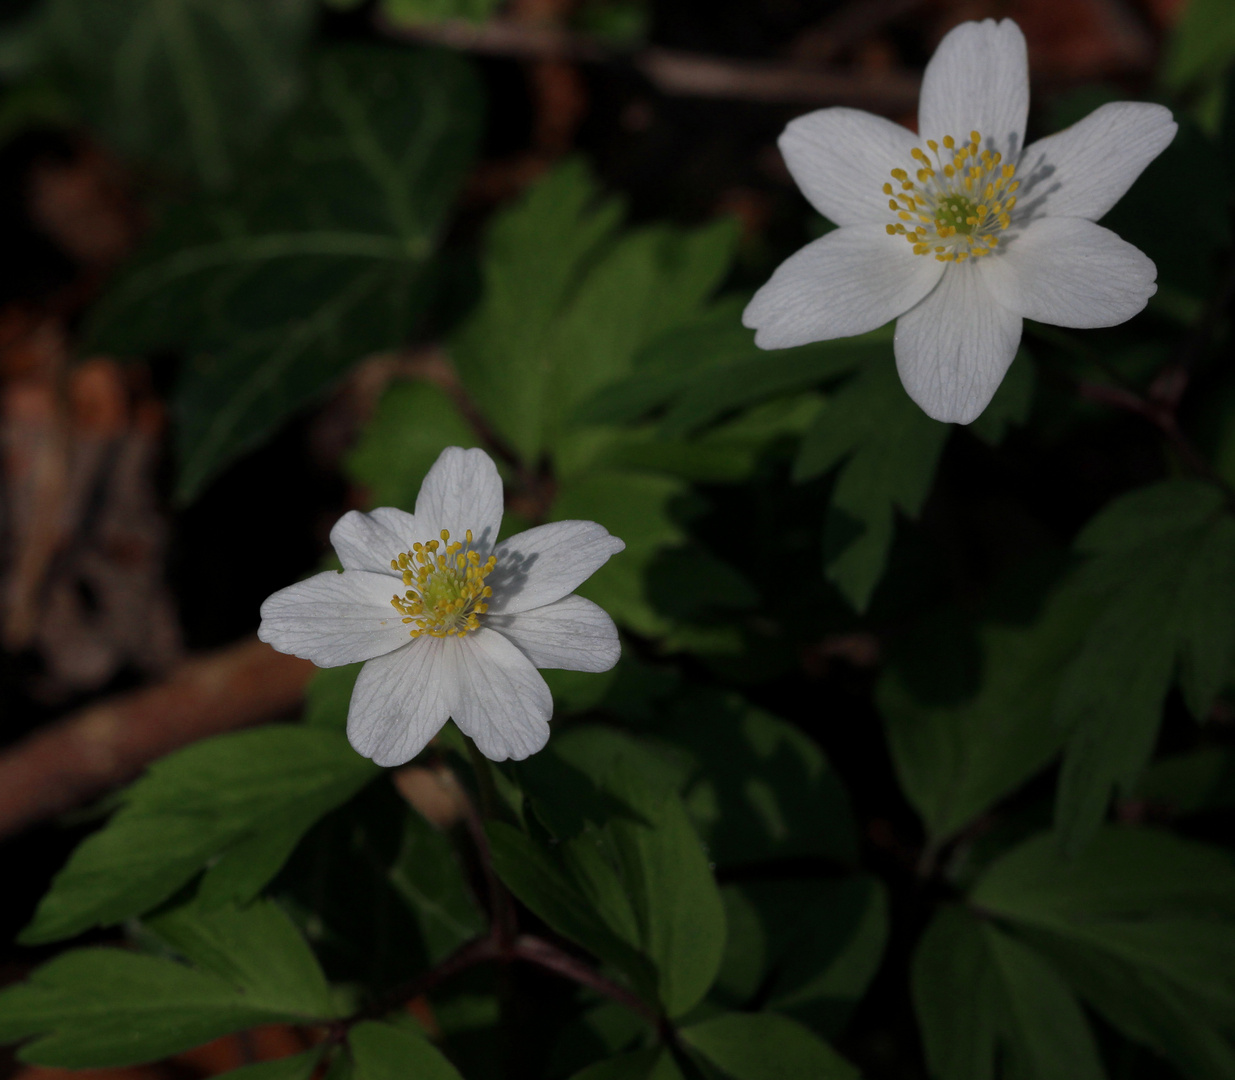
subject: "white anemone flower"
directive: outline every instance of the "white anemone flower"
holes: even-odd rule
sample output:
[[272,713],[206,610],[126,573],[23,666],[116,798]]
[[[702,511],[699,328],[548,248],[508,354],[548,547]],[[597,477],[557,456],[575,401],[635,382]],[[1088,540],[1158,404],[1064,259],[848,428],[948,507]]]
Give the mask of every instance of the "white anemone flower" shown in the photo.
[[602,672],[615,666],[621,651],[614,622],[598,605],[571,593],[625,545],[596,522],[570,520],[537,526],[497,544],[503,512],[503,484],[492,461],[483,450],[445,449],[424,479],[412,514],[393,508],[347,513],[333,526],[330,539],[344,570],[324,572],[274,593],[262,604],[259,637],[277,649],[329,667],[364,661],[350,701],[347,732],[354,749],[385,767],[413,759],[450,717],[491,760],[523,759],[546,745],[553,705],[549,689],[537,667]]
[[930,417],[969,424],[985,409],[1017,352],[1024,318],[1072,328],[1115,326],[1140,312],[1156,290],[1156,269],[1149,257],[1095,222],[1111,209],[1149,163],[1171,142],[1177,128],[1168,109],[1155,104],[1122,102],[1104,105],[1068,129],[1024,147],[1029,97],[1026,44],[1014,21],[962,23],[945,36],[924,72],[916,134],[882,117],[849,108],[825,108],[791,121],[778,142],[788,168],[808,201],[837,227],[784,262],[748,305],[742,322],[756,331],[757,346],[773,349],[861,334],[897,318],[893,350],[905,390]]

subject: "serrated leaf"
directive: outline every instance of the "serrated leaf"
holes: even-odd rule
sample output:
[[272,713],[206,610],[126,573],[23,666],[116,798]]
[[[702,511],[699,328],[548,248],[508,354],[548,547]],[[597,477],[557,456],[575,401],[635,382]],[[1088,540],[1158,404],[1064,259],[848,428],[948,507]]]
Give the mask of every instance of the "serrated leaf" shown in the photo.
[[1052,720],[1060,672],[1074,655],[1090,613],[1088,603],[1072,594],[1056,596],[1033,628],[992,626],[982,629],[983,675],[978,694],[960,705],[922,704],[893,666],[880,679],[875,694],[902,789],[922,817],[932,841],[945,841],[1043,768],[1060,750],[1068,733]]
[[882,575],[891,548],[897,511],[912,519],[919,513],[934,480],[935,468],[951,428],[927,417],[904,392],[885,346],[883,357],[869,359],[823,406],[815,422],[803,439],[794,468],[795,479],[802,480],[825,473],[843,462],[831,497],[824,528],[824,573],[858,611],[864,610]]
[[650,340],[696,315],[727,269],[735,237],[733,228],[726,222],[689,233],[660,226],[615,236],[621,209],[613,202],[600,202],[598,187],[580,162],[572,160],[532,187],[520,202],[498,217],[491,227],[484,263],[484,294],[478,310],[452,343],[451,351],[466,387],[483,412],[524,462],[535,465],[544,449],[555,449],[580,402],[630,372],[635,354]]
[[796,727],[768,713],[721,694],[695,692],[677,708],[671,722],[656,729],[656,740],[687,751],[692,761],[681,790],[686,806],[708,847],[710,856],[719,866],[747,864],[769,859],[815,856],[852,864],[857,858],[856,827],[846,791],[821,749]]
[[205,908],[198,902],[183,905],[145,920],[146,927],[201,971],[215,974],[249,997],[268,1002],[280,1002],[286,1010],[304,1015],[331,1016],[332,1002],[328,985],[315,957],[297,928],[272,900],[259,900],[242,909],[233,907]]
[[913,962],[912,983],[915,1007],[932,1076],[939,1080],[988,1080],[998,1075],[1016,1076],[1020,1080],[1103,1080],[1105,1075],[1091,1030],[1072,991],[1049,963],[1024,945],[956,906],[942,908],[921,940]]
[[644,950],[657,968],[660,999],[669,1017],[683,1016],[703,998],[719,971],[725,943],[724,907],[700,840],[677,794],[650,787],[639,774],[622,762],[612,772],[605,787],[629,806],[638,817],[614,816],[606,824],[639,928]]
[[[204,740],[156,762],[145,776],[123,792],[121,808],[103,829],[84,840],[55,879],[20,940],[32,944],[69,937],[96,925],[108,925],[150,910],[195,876],[214,857],[263,832],[274,819],[281,830],[297,814],[302,834],[320,817],[343,802],[378,773],[374,765],[353,752],[341,733],[321,728],[275,726]],[[266,872],[277,870],[267,858],[262,861]]]
[[1099,832],[1081,858],[1066,859],[1048,835],[1038,835],[992,863],[971,893],[972,903],[991,915],[1008,921],[1053,963],[1091,1004],[1129,1037],[1167,1054],[1189,1074],[1217,1078],[1235,1056],[1223,1034],[1235,1013],[1235,860],[1224,850],[1155,831],[1107,828]]
[[0,1042],[34,1037],[18,1054],[22,1059],[36,1064],[74,1068],[133,1064],[174,1054],[232,1031],[269,1023],[318,1023],[335,1018],[321,973],[304,943],[284,917],[263,905],[242,913],[216,914],[209,923],[190,930],[181,917],[176,943],[207,962],[196,969],[166,958],[136,954],[115,949],[84,949],[67,952],[37,969],[27,982],[0,992]]
[[390,883],[413,911],[430,963],[437,963],[464,943],[483,932],[485,921],[469,889],[456,855],[448,840],[414,810],[407,815],[402,845],[389,871]]
[[43,7],[37,22],[44,68],[71,94],[89,122],[109,144],[130,155],[188,171],[209,188],[224,188],[234,181],[240,161],[254,152],[303,90],[302,56],[313,26],[313,4],[303,0],[52,0]]
[[453,401],[440,387],[424,382],[396,383],[385,391],[373,417],[366,423],[359,439],[345,459],[345,470],[351,478],[366,487],[373,505],[399,507],[411,511],[426,473],[446,446],[474,447],[480,445],[477,435],[460,414]]
[[729,933],[725,959],[715,992],[717,1002],[732,1006],[747,1006],[756,995],[765,1008],[787,1015],[830,1037],[840,1035],[883,959],[889,928],[887,891],[874,879],[862,876],[837,880],[809,881],[754,881],[724,888]]
[[353,1026],[347,1035],[357,1080],[405,1080],[412,1075],[418,1080],[463,1080],[458,1071],[422,1034],[408,1026],[368,1021]]
[[316,68],[311,97],[270,154],[270,162],[231,199],[189,205],[170,215],[146,252],[102,301],[92,320],[93,337],[103,347],[126,353],[176,348],[190,358],[174,401],[180,469],[178,496],[189,499],[225,465],[266,438],[289,416],[323,392],[355,361],[374,351],[403,344],[425,296],[423,277],[452,197],[472,155],[479,109],[474,84],[463,62],[441,53],[353,46],[323,52]]
[[858,1071],[809,1030],[792,1020],[772,1013],[758,1014],[729,1013],[680,1030],[681,1040],[732,1080],[858,1080]]
[[492,850],[494,870],[516,897],[557,932],[582,946],[627,975],[638,993],[650,999],[655,997],[655,976],[651,966],[639,952],[606,924],[580,888],[573,882],[559,862],[529,837],[513,827],[500,822],[488,822],[486,828]]
[[1101,823],[1112,789],[1130,794],[1152,751],[1160,722],[1163,699],[1177,671],[1189,709],[1202,718],[1230,671],[1235,643],[1235,522],[1223,509],[1221,494],[1200,481],[1172,480],[1124,496],[1098,515],[1078,539],[1078,548],[1092,557],[1072,587],[1099,598],[1100,605],[1076,657],[1065,674],[1056,705],[1056,717],[1070,732],[1056,803],[1056,819],[1063,843],[1074,851]]

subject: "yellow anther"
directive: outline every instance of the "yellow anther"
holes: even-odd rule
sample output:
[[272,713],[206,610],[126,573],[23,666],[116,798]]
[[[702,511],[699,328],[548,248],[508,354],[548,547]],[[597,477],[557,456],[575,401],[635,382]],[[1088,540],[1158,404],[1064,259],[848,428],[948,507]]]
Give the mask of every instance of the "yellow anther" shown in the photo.
[[890,183],[885,183],[882,189],[885,194],[890,196],[894,193],[894,189]]
[[972,143],[977,144],[981,142],[981,136],[979,132],[973,129],[970,133],[970,139]]
[[945,148],[950,150],[954,148],[955,142],[952,136],[947,135],[943,137],[942,143]]
[[924,164],[929,164],[929,160],[924,152],[919,148],[915,147],[911,152],[911,156],[916,160]]
[[1015,174],[1015,166],[1010,164],[1002,166],[1001,172],[1003,179],[1009,179]]
[[913,215],[905,211],[901,211],[897,216],[903,221],[910,221],[913,219]]
[[933,153],[937,152],[939,148],[939,144],[933,140],[927,140],[927,146]]

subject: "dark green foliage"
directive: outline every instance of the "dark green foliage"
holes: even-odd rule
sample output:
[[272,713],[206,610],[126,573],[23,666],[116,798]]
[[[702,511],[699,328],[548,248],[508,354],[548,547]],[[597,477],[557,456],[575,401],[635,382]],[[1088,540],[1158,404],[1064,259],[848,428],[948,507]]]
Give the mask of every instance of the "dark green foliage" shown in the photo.
[[466,66],[445,54],[354,46],[324,53],[314,68],[309,99],[233,197],[197,201],[171,210],[146,250],[94,313],[94,336],[106,347],[133,353],[174,347],[190,358],[176,397],[181,499],[190,499],[227,463],[265,439],[294,412],[321,394],[352,364],[375,351],[404,343],[426,298],[426,269],[460,178],[468,165],[477,128],[476,91]]
[[1070,587],[1096,601],[1097,613],[1064,677],[1056,704],[1056,719],[1070,731],[1059,789],[1056,813],[1064,842],[1074,848],[1091,835],[1103,816],[1112,788],[1129,795],[1152,752],[1167,689],[1176,676],[1191,713],[1203,719],[1230,672],[1235,650],[1235,611],[1228,600],[1235,590],[1235,525],[1219,491],[1202,481],[1168,481],[1120,498],[1092,521],[1078,539],[1078,549],[1090,558]]
[[48,0],[31,26],[37,64],[78,103],[90,125],[111,145],[136,157],[187,171],[213,190],[232,186],[245,157],[251,156],[303,93],[302,57],[315,15],[310,0]]
[[115,949],[85,949],[66,953],[40,968],[27,983],[0,993],[0,1039],[36,1038],[20,1051],[24,1060],[69,1068],[126,1064],[157,1059],[228,1032],[267,1023],[321,1021],[338,1015],[324,977],[299,933],[274,905],[264,900],[244,910],[181,908],[152,919],[151,929],[192,966],[167,957],[135,954]]
[[323,814],[348,799],[376,773],[374,765],[352,752],[341,733],[303,727],[272,727],[206,740],[163,759],[123,794],[121,807],[106,827],[83,842],[57,877],[21,939],[33,943],[71,937],[95,925],[108,925],[151,910],[199,873],[214,857],[223,856],[206,875],[202,894],[217,902],[250,900],[277,872],[298,838]]
[[399,1080],[412,1074],[420,1080],[459,1080],[459,1073],[427,1040],[423,1035],[410,1026],[367,1022],[356,1025],[350,1032],[348,1043],[354,1066],[353,1074],[357,1080]]

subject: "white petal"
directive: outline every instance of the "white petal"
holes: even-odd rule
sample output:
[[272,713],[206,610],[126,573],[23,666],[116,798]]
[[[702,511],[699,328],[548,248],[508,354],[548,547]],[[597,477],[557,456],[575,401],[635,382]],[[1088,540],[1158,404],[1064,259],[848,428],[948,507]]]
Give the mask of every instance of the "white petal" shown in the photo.
[[389,602],[400,582],[392,576],[359,571],[326,571],[274,593],[262,605],[258,637],[280,651],[308,659],[322,667],[339,666],[383,655],[409,642],[409,632]]
[[982,137],[982,147],[998,150],[1008,161],[1015,161],[1024,145],[1029,96],[1027,48],[1022,32],[1012,20],[961,23],[944,37],[925,70],[919,104],[919,133],[922,139],[942,140],[945,135],[953,135],[959,144],[968,140],[975,128]]
[[757,330],[755,341],[760,348],[777,349],[860,334],[875,329],[908,310],[926,296],[942,276],[944,265],[931,257],[916,255],[902,236],[888,236],[884,223],[844,226],[807,245],[779,266],[768,282],[756,294],[743,313],[743,325]]
[[413,542],[426,540],[425,530],[417,524],[415,516],[401,509],[390,507],[380,507],[370,511],[370,517],[381,524],[400,540],[400,552],[409,550]]
[[474,533],[474,547],[483,553],[495,543],[503,514],[503,491],[501,479],[492,460],[483,450],[449,447],[443,451],[426,476],[418,494],[415,510],[418,530],[424,533],[422,539],[436,539],[442,529],[449,530],[452,539],[463,540],[468,528]]
[[414,758],[445,723],[451,713],[457,656],[456,639],[425,636],[409,642],[406,647],[370,661],[361,669],[352,694],[348,715],[347,732],[349,740],[357,752],[383,766],[400,765]]
[[1021,337],[1022,318],[998,304],[987,291],[973,262],[959,265],[951,264],[935,292],[898,320],[894,341],[898,372],[909,396],[933,419],[966,424],[977,418],[992,398],[1014,356]]
[[1147,166],[1170,144],[1178,128],[1168,108],[1150,103],[1119,102],[1103,105],[1073,126],[1029,145],[1017,169],[1018,191],[1017,218],[1029,219],[1046,216],[1086,218],[1095,222],[1112,208]]
[[496,549],[497,565],[486,581],[494,591],[488,607],[491,613],[511,615],[550,604],[572,592],[615,554],[624,550],[625,544],[596,522],[576,520],[566,520],[535,527],[501,542]]
[[1111,231],[1086,219],[1049,217],[1032,223],[1020,234],[1011,238],[1005,249],[982,260],[978,268],[989,291],[999,304],[1016,314],[1044,323],[1076,328],[1115,326],[1139,313],[1156,290],[1156,267],[1150,258]]
[[369,571],[394,576],[390,563],[401,551],[407,550],[402,538],[378,513],[368,514],[357,511],[349,511],[336,522],[331,531],[330,540],[345,570]]
[[450,713],[459,728],[472,739],[483,754],[492,760],[521,760],[542,748],[549,738],[549,722],[553,707],[551,693],[543,678],[525,655],[501,634],[483,628],[460,639],[453,639],[461,648],[457,649],[457,697]]
[[598,672],[609,671],[620,658],[620,643],[615,625],[609,615],[595,603],[576,595],[568,595],[549,605],[511,616],[488,616],[486,626],[503,634],[522,650],[536,667]]
[[786,164],[803,194],[820,213],[838,225],[875,222],[883,224],[893,219],[883,185],[891,181],[890,172],[893,168],[913,169],[912,149],[921,145],[914,134],[899,124],[860,110],[836,107],[815,111],[791,121],[777,142]]

